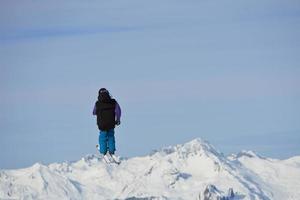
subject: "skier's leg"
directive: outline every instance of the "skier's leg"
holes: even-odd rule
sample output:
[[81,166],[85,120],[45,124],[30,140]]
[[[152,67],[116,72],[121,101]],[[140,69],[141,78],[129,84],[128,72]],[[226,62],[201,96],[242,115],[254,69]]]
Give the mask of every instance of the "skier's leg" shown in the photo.
[[106,154],[107,150],[107,132],[105,131],[100,131],[99,136],[99,137],[100,153],[104,155]]
[[114,154],[115,150],[115,142],[114,129],[110,129],[112,130],[109,130],[107,136],[108,134],[108,146],[109,152],[110,154]]

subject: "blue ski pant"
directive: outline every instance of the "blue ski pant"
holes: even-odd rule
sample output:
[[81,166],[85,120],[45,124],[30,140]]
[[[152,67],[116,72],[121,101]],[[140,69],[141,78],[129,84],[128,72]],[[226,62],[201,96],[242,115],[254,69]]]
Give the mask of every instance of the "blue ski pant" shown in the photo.
[[99,137],[100,153],[105,155],[107,152],[108,150],[110,154],[114,154],[115,150],[115,142],[114,129],[110,129],[109,131],[100,131],[99,133]]

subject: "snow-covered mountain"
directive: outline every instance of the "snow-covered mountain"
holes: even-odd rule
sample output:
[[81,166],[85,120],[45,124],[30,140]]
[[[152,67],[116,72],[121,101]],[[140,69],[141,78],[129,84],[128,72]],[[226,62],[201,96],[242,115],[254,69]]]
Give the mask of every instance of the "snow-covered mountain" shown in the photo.
[[55,163],[48,165],[36,164],[31,167],[17,170],[0,170],[0,199],[95,199],[99,200],[104,199],[150,199],[227,200],[300,200],[300,156],[284,160],[271,159],[260,156],[251,151],[243,151],[237,154],[226,157],[205,141],[200,139],[196,139],[184,144],[167,147],[146,156],[123,159],[121,165],[107,164],[97,155],[89,155],[76,162]]

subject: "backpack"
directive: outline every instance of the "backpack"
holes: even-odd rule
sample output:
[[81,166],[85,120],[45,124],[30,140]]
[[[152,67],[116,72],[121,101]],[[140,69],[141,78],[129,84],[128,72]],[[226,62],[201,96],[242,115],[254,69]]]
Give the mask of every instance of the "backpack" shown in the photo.
[[107,131],[111,129],[115,128],[115,112],[116,102],[114,99],[110,99],[110,100],[103,101],[99,101],[99,99],[96,103],[96,107],[97,123],[99,130],[103,131]]

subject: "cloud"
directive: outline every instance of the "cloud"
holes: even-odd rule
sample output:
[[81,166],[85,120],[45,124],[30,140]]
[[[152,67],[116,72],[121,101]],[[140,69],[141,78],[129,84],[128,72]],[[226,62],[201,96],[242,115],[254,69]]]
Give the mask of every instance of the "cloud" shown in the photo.
[[30,39],[36,39],[45,38],[58,37],[79,36],[91,35],[96,34],[116,33],[134,31],[140,29],[136,27],[123,26],[117,27],[110,26],[112,27],[106,26],[108,27],[102,27],[88,28],[82,27],[74,28],[52,29],[32,29],[18,30],[11,32],[1,32],[0,35],[0,40],[5,41],[15,40]]

